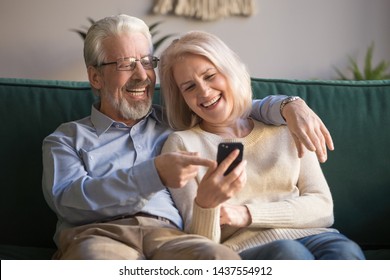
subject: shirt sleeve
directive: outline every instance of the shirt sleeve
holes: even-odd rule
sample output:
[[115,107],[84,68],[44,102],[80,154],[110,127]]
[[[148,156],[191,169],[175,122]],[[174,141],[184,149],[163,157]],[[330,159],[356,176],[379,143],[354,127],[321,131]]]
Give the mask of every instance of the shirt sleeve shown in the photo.
[[57,214],[59,219],[75,225],[101,220],[108,217],[133,214],[140,211],[152,195],[161,190],[165,189],[160,180],[155,167],[153,159],[147,160],[137,165],[133,166],[129,163],[129,167],[111,171],[108,176],[92,176],[87,172],[82,158],[64,135],[54,133],[46,138],[43,142],[43,178],[42,180],[44,196],[49,205]]
[[264,123],[274,125],[285,125],[286,123],[282,116],[280,112],[280,106],[282,102],[287,96],[283,95],[271,95],[261,99],[257,99],[252,101],[252,107],[251,116],[255,119]]

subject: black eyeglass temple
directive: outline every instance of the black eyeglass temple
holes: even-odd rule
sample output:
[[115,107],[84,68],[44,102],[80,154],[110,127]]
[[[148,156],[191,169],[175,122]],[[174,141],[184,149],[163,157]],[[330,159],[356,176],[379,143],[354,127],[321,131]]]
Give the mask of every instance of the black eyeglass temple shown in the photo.
[[116,60],[115,62],[111,62],[103,63],[99,65],[95,65],[98,66],[102,66],[106,65],[117,64]]

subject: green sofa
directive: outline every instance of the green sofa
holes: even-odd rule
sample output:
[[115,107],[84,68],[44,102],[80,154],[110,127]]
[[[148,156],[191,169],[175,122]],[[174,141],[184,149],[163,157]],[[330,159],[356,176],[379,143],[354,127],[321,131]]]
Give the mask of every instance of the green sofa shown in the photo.
[[[370,82],[274,80],[253,79],[254,94],[258,98],[271,94],[300,95],[322,119],[332,134],[335,145],[335,151],[329,153],[328,160],[322,167],[333,193],[335,208],[335,227],[362,246],[368,259],[390,259],[390,80]],[[41,145],[43,138],[56,129],[61,123],[81,118],[89,114],[94,97],[87,82],[50,81],[0,78],[0,119],[3,123],[0,128],[0,179],[1,185],[0,208],[0,259],[49,259],[56,249],[52,240],[56,223],[56,217],[44,200],[41,189]],[[154,102],[159,102],[158,92],[154,97]]]

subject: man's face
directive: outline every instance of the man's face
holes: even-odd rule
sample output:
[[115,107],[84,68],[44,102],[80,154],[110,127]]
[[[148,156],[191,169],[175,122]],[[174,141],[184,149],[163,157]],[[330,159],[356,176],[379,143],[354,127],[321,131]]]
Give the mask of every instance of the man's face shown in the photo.
[[[129,124],[133,124],[138,120],[142,118],[149,112],[152,102],[156,78],[154,69],[145,70],[138,60],[134,69],[127,71],[117,71],[117,64],[111,64],[100,67],[100,72],[97,73],[99,81],[98,86],[94,86],[100,90],[101,104],[100,111],[114,120],[123,122]],[[103,41],[103,46],[106,56],[105,63],[116,61],[121,58],[126,58],[130,57],[138,59],[150,55],[148,40],[141,33],[129,34],[121,34],[123,35],[108,38]]]

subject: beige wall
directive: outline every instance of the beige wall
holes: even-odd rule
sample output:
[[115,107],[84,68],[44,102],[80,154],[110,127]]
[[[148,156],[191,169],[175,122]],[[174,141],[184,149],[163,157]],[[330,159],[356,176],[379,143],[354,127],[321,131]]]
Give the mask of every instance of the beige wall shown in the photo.
[[345,69],[348,62],[347,55],[357,56],[362,62],[366,49],[375,40],[374,62],[384,59],[390,61],[390,0],[255,0],[257,7],[257,14],[250,18],[230,18],[212,22],[200,22],[172,16],[166,17],[148,14],[155,0],[81,0],[0,0],[0,77],[70,80],[86,80],[82,54],[82,39],[70,29],[88,25],[87,17],[98,19],[107,15],[125,13],[143,18],[148,24],[161,20],[165,21],[160,27],[161,34],[180,33],[195,29],[204,30],[218,35],[233,49],[237,52],[248,66],[252,76],[269,78],[330,79],[337,77],[333,66]]

